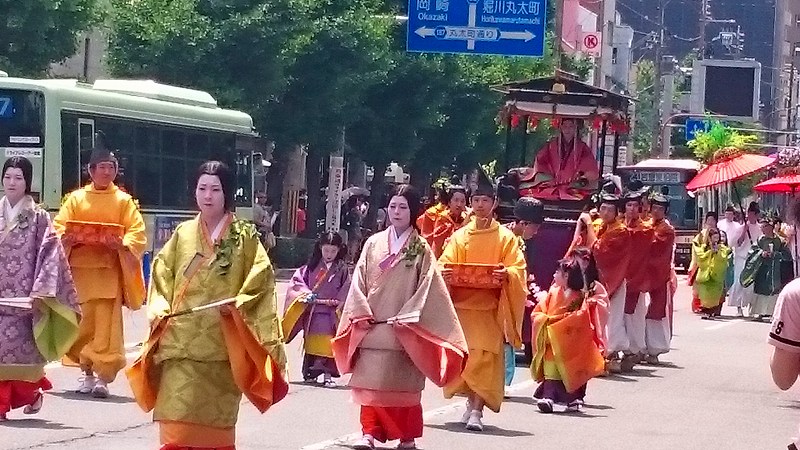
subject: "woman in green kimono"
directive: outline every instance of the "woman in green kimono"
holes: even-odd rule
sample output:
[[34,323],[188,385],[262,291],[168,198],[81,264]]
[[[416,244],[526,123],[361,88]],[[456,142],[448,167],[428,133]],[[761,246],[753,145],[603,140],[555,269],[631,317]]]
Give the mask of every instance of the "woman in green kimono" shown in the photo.
[[704,314],[703,319],[711,320],[715,316],[719,316],[725,295],[725,280],[731,252],[730,248],[722,242],[720,231],[714,228],[705,229],[706,239],[694,240],[693,245],[693,254],[697,270],[694,284],[697,296],[700,301],[701,307]]
[[785,284],[781,278],[781,265],[783,261],[791,261],[792,257],[790,250],[786,243],[775,231],[776,220],[772,218],[763,218],[759,221],[763,234],[753,247],[748,255],[744,270],[741,277],[741,284],[745,287],[754,286],[755,297],[750,306],[750,316],[759,321],[772,315],[777,301],[777,297]]
[[145,411],[154,410],[154,420],[159,423],[162,450],[214,449],[234,450],[235,428],[242,394],[262,413],[286,395],[285,356],[276,304],[274,272],[253,224],[235,218],[233,214],[235,186],[232,171],[223,163],[212,161],[201,165],[196,184],[196,198],[200,213],[197,217],[181,224],[154,261],[148,303],[148,315],[152,323],[151,333],[140,357],[127,373],[137,401]]

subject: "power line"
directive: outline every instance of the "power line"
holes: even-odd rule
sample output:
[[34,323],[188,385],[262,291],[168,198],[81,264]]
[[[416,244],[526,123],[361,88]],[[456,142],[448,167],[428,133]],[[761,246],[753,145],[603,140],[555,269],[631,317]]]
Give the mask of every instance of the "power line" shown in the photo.
[[671,38],[685,42],[693,42],[701,40],[701,36],[697,36],[692,38],[683,37],[673,33],[669,28],[662,24],[652,19],[648,16],[628,5],[621,0],[617,0],[617,3],[634,14],[638,16],[646,21],[667,32]]

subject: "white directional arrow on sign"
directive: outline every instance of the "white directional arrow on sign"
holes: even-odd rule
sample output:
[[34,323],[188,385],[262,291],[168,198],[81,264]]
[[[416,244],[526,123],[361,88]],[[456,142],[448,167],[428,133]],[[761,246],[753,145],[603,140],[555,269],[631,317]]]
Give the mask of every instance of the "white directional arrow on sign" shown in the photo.
[[424,38],[427,37],[431,37],[435,35],[434,30],[433,28],[421,27],[415,30],[415,34],[419,35],[419,36]]
[[500,39],[504,39],[523,40],[527,42],[535,38],[534,34],[527,30],[523,32],[518,32],[500,31]]

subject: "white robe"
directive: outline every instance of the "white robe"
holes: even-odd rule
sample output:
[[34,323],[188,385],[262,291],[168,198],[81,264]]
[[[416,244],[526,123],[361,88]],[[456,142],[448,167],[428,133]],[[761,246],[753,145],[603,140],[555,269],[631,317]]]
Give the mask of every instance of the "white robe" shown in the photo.
[[[741,287],[740,278],[745,265],[747,256],[752,246],[762,235],[760,225],[748,223],[744,225],[738,225],[733,233],[733,237],[729,237],[729,242],[734,251],[734,282],[729,294],[728,305],[734,307],[746,307],[750,305],[754,297],[753,285],[747,288]],[[745,236],[742,244],[737,246],[738,240],[741,236]],[[746,227],[749,228],[750,233],[748,237]]]

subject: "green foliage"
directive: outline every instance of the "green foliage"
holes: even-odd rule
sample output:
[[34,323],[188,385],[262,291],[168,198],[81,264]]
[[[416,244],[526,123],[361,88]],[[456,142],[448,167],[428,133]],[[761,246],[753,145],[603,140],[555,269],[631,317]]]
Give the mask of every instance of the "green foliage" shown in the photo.
[[635,114],[635,121],[632,135],[634,158],[638,161],[649,158],[653,143],[653,132],[654,126],[653,121],[658,107],[658,103],[654,87],[655,79],[655,69],[652,61],[648,60],[643,60],[638,64],[636,74],[636,89],[635,96],[637,99]]
[[[319,167],[328,153],[339,148],[343,129],[347,152],[374,167],[378,174],[392,161],[411,167],[415,177],[437,176],[442,167],[475,168],[475,164],[502,159],[505,137],[496,133],[495,117],[503,97],[490,89],[490,85],[552,74],[555,63],[552,31],[548,31],[548,47],[544,59],[422,54],[410,54],[405,51],[406,25],[395,20],[393,16],[405,13],[406,2],[398,0],[233,0],[112,0],[114,7],[110,62],[115,75],[127,77],[148,77],[172,84],[196,87],[213,92],[222,105],[243,110],[252,115],[259,131],[277,144],[275,157],[280,159],[283,151],[303,143],[308,150],[309,192],[314,192],[320,183]],[[563,69],[585,76],[592,62],[565,58]],[[309,196],[309,223],[314,222],[316,196]],[[381,177],[376,177],[371,194],[378,197]],[[530,135],[532,145],[543,138],[543,130]]]
[[741,134],[737,131],[729,128],[718,121],[712,121],[711,126],[708,131],[700,131],[696,133],[695,138],[689,141],[688,145],[694,152],[697,159],[703,162],[708,163],[712,161],[719,151],[726,149],[737,149],[742,150],[750,143],[756,142],[759,139],[753,135]]
[[41,76],[50,64],[60,61],[75,54],[77,45],[77,35],[98,23],[102,17],[102,10],[97,0],[0,0],[0,68],[13,76]]

